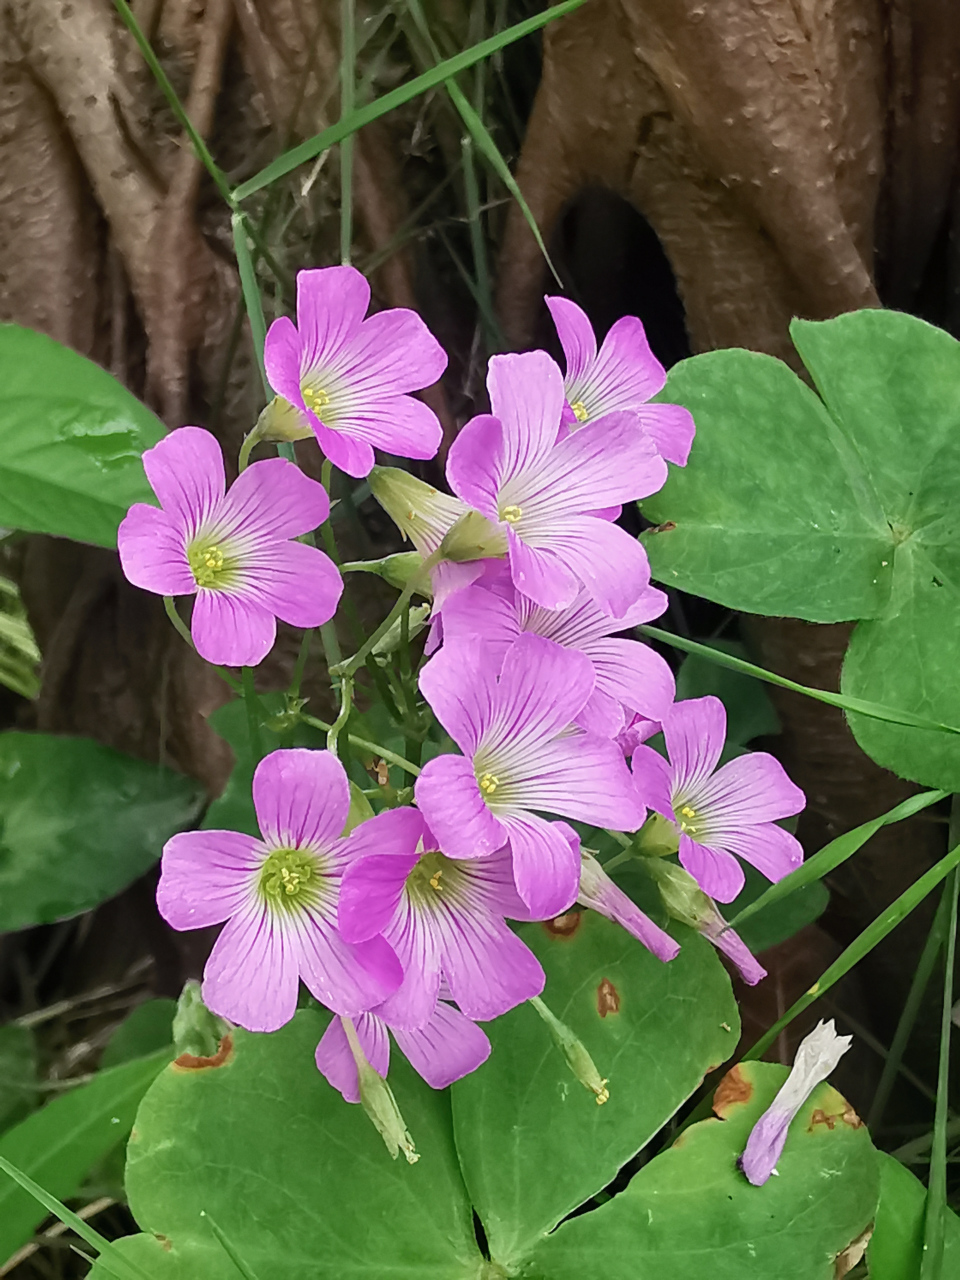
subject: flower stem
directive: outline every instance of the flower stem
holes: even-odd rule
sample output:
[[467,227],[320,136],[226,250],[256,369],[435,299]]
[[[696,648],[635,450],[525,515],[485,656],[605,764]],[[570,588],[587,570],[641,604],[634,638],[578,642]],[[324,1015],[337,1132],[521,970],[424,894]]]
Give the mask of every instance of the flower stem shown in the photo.
[[241,473],[247,468],[252,450],[259,440],[259,423],[245,436],[241,445],[238,456],[238,471]]
[[[352,734],[347,734],[347,738],[350,744],[375,754],[379,756],[388,762],[395,765],[414,777],[419,776],[420,768],[405,758],[379,744]],[[324,731],[330,731],[331,725],[311,715],[301,713],[301,718],[303,722]]]
[[193,639],[189,629],[177,611],[174,599],[170,596],[163,596],[164,607],[168,617],[179,634],[191,648],[195,650]]
[[348,721],[353,708],[353,678],[345,675],[341,680],[340,690],[341,694],[341,707],[336,719],[331,726],[327,734],[327,748],[333,755],[338,755],[338,739],[341,731]]
[[418,584],[443,557],[443,550],[441,546],[426,559],[418,573],[412,575],[404,587],[393,607],[380,625],[351,658],[339,665],[340,669],[331,673],[353,676],[379,641],[385,636],[406,608]]

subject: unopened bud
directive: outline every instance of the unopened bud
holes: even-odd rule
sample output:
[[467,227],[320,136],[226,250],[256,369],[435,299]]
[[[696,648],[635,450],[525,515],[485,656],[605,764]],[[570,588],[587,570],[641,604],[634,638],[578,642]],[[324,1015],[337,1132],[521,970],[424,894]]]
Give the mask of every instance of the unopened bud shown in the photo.
[[677,853],[679,846],[679,832],[675,824],[661,814],[652,812],[634,839],[634,846],[640,854],[646,857],[664,857]]
[[[417,550],[397,553],[377,560],[350,562],[340,567],[343,572],[363,572],[373,574],[380,577],[391,585],[402,590],[412,578],[419,574],[423,566],[424,558]],[[417,584],[416,593],[428,598],[432,592],[428,575],[423,575],[422,581]]]
[[440,544],[444,536],[469,509],[462,501],[438,490],[399,468],[375,466],[368,475],[368,481],[372,494],[396,524],[403,536],[411,541],[424,558],[434,552]]
[[610,878],[602,866],[589,850],[581,848],[581,870],[578,901],[624,927],[661,961],[671,961],[679,952],[680,946],[647,916],[638,907]]
[[368,1062],[361,1046],[352,1019],[343,1017],[342,1022],[347,1039],[357,1067],[361,1105],[381,1136],[392,1158],[396,1159],[401,1151],[409,1164],[415,1164],[420,1158],[388,1083]]
[[305,414],[290,402],[277,395],[262,411],[255,427],[256,439],[267,441],[279,441],[290,442],[311,437],[313,432]]
[[442,540],[441,547],[444,558],[456,562],[462,562],[493,558],[504,558],[507,553],[506,534],[477,511],[471,510],[459,518]]
[[172,1026],[175,1056],[179,1057],[185,1055],[201,1058],[210,1058],[216,1055],[223,1037],[230,1031],[230,1024],[210,1011],[203,1002],[201,994],[201,983],[188,979],[179,998]]
[[602,1078],[592,1058],[584,1045],[568,1026],[558,1019],[539,997],[532,997],[530,1002],[546,1024],[558,1048],[562,1051],[571,1070],[581,1084],[595,1095],[597,1105],[603,1105],[609,1098],[608,1079]]
[[[373,659],[385,659],[399,648],[404,638],[400,618],[396,621],[372,649]],[[413,639],[428,626],[432,606],[428,603],[408,609],[407,622],[407,639]]]
[[265,720],[264,724],[272,733],[281,734],[295,728],[301,721],[301,712],[308,700],[287,694],[285,698],[285,705],[283,710]]

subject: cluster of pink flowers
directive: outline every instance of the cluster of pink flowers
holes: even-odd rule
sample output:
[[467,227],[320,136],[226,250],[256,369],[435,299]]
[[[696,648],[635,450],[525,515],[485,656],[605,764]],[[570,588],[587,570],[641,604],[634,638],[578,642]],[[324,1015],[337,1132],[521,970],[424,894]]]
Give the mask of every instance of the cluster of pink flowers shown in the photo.
[[[487,382],[492,412],[468,421],[448,453],[447,477],[453,496],[435,494],[411,522],[422,553],[433,552],[463,516],[478,512],[492,553],[435,582],[433,651],[418,675],[422,696],[459,751],[431,758],[415,781],[415,805],[386,810],[344,834],[350,802],[347,774],[330,751],[284,750],[261,760],[252,785],[261,838],[220,830],[175,835],[164,851],[158,904],[175,929],[225,923],[204,974],[203,997],[213,1011],[254,1032],[275,1030],[294,1014],[300,982],[336,1015],[316,1052],[319,1069],[350,1100],[359,1096],[354,1040],[377,1072],[386,1074],[390,1034],[428,1083],[438,1088],[479,1066],[491,1049],[480,1026],[543,990],[543,969],[506,921],[552,919],[579,901],[619,922],[664,963],[680,948],[611,881],[565,819],[632,835],[653,812],[674,825],[681,864],[709,898],[730,902],[743,886],[742,857],[775,881],[799,864],[801,847],[775,820],[800,811],[804,798],[771,755],[751,752],[718,767],[725,736],[724,707],[712,697],[677,703],[671,669],[650,647],[620,634],[663,613],[667,598],[652,586],[643,546],[616,523],[622,505],[649,496],[665,482],[668,461],[683,466],[694,434],[691,416],[679,406],[649,403],[666,378],[635,318],[618,321],[598,351],[587,316],[569,300],[547,299],[566,358],[566,375],[544,351],[493,357]],[[225,666],[257,664],[272,646],[277,618],[304,628],[324,623],[334,614],[343,585],[337,568],[317,547],[298,540],[329,517],[324,488],[282,459],[253,463],[227,491],[221,452],[210,434],[185,426],[144,455],[145,467],[161,507],[133,506],[120,529],[120,557],[130,580],[164,596],[195,595],[191,631],[200,654]],[[358,272],[339,266],[299,276],[297,324],[279,319],[267,336],[266,363],[273,384],[337,466],[355,477],[371,472],[374,446],[405,457],[431,458],[440,446],[440,424],[413,392],[435,381],[446,359],[418,316],[402,310],[366,316],[370,290]],[[763,973],[711,906],[701,928],[755,981]],[[662,730],[667,757],[644,744]]]

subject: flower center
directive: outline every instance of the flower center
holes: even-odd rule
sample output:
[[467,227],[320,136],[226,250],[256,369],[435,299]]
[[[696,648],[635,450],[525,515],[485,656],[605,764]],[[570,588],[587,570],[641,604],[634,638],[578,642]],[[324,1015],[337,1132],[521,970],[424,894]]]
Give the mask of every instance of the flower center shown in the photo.
[[500,519],[512,524],[516,524],[522,517],[522,507],[511,504],[504,507],[500,514]]
[[496,776],[489,772],[485,772],[479,778],[478,783],[481,791],[485,796],[492,796],[499,786],[499,780]]
[[322,875],[316,855],[304,849],[282,848],[271,851],[261,868],[258,885],[259,892],[269,905],[277,909],[286,910],[313,905],[319,900]]
[[424,853],[407,878],[406,889],[416,903],[429,906],[450,901],[451,897],[455,896],[458,884],[462,879],[462,873],[455,863],[436,850]]
[[307,385],[302,387],[302,396],[306,408],[319,416],[321,410],[330,404],[330,396],[326,390]]
[[694,822],[697,816],[696,810],[689,805],[683,805],[679,811],[681,831],[691,835],[696,834],[697,826]]
[[570,405],[571,409],[579,423],[585,422],[588,418],[588,412],[583,402],[578,400]]
[[223,586],[230,570],[221,547],[216,543],[201,540],[193,543],[187,549],[188,563],[198,587],[207,588]]

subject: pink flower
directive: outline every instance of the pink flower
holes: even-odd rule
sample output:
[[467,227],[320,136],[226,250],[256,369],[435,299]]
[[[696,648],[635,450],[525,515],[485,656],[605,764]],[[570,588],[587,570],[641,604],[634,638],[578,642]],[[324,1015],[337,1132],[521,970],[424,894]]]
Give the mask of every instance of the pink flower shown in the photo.
[[[360,1015],[355,1022],[357,1036],[365,1057],[376,1072],[385,1078],[389,1067],[389,1029],[393,1034],[398,1046],[413,1067],[432,1088],[441,1089],[473,1071],[485,1061],[490,1052],[490,1042],[481,1028],[448,1003],[440,1000],[426,1025],[413,1031],[396,1027],[381,1015],[379,1010]],[[355,1103],[360,1101],[358,1072],[341,1020],[338,1016],[332,1020],[320,1041],[316,1053],[317,1067],[333,1087],[339,1090],[347,1102]]]
[[666,375],[664,368],[652,353],[640,320],[632,316],[623,317],[611,327],[598,353],[595,336],[590,321],[579,306],[563,297],[546,297],[546,302],[554,321],[566,360],[565,393],[566,397],[565,420],[573,428],[617,411],[629,411],[643,430],[653,441],[659,454],[668,461],[685,466],[695,432],[694,422],[688,410],[678,405],[646,403],[665,385]]
[[743,887],[745,877],[734,855],[744,858],[772,881],[780,880],[802,862],[803,850],[797,839],[773,821],[799,812],[805,805],[804,793],[790,781],[779,762],[765,752],[746,753],[716,769],[725,741],[726,714],[721,700],[710,696],[678,702],[661,721],[670,762],[647,746],[636,746],[631,764],[643,801],[678,825],[680,862],[708,895],[724,903],[733,900]]
[[612,414],[558,440],[564,401],[562,378],[558,366],[542,351],[492,357],[486,379],[494,416],[482,415],[465,424],[448,455],[447,478],[456,495],[506,532],[511,578],[516,589],[546,609],[567,608],[584,588],[603,610],[622,618],[649,584],[649,566],[641,544],[603,515],[619,504],[644,497],[662,487],[667,469],[648,436],[637,431],[632,414]]
[[533,918],[549,918],[564,912],[576,898],[580,877],[579,856],[557,825],[540,815],[544,812],[632,833],[641,825],[645,814],[619,748],[611,741],[577,729],[573,724],[593,690],[595,673],[586,656],[536,635],[524,634],[511,645],[501,663],[478,636],[444,647],[420,672],[420,688],[438,719],[465,755],[439,755],[425,765],[415,787],[416,801],[444,853],[451,858],[485,858],[510,843],[516,887]]
[[612,637],[614,633],[657,618],[668,605],[664,593],[647,586],[622,619],[614,619],[597,605],[586,591],[581,591],[570,606],[559,610],[545,610],[513,588],[507,567],[500,561],[487,562],[479,582],[457,592],[442,607],[443,634],[446,642],[455,642],[469,635],[480,635],[492,655],[502,658],[513,641],[526,632],[541,635],[569,649],[582,651],[594,666],[595,688],[576,719],[580,726],[606,737],[617,737],[637,714],[657,720],[669,710],[675,697],[675,682],[668,664],[648,646],[633,640]]
[[313,627],[328,621],[336,610],[343,584],[335,565],[320,549],[291,540],[321,525],[330,513],[326,490],[285,459],[272,459],[252,464],[226,493],[222,451],[212,434],[190,426],[177,429],[143,454],[144,469],[162,508],[133,504],[120,526],[117,540],[124,574],[134,585],[164,596],[197,595],[190,626],[197,651],[208,661],[229,666],[256,665],[268,654],[276,638],[276,617],[297,627]]
[[679,944],[644,914],[634,902],[612,881],[596,858],[586,850],[581,850],[581,869],[578,901],[622,926],[659,959],[665,962],[674,959],[680,950]]
[[402,969],[391,947],[379,936],[359,944],[345,942],[336,928],[337,897],[348,858],[340,839],[351,801],[343,765],[328,751],[278,750],[260,761],[253,777],[253,797],[262,839],[230,831],[191,831],[173,836],[164,847],[158,896],[159,911],[175,929],[186,930],[226,922],[205,967],[202,995],[210,1010],[252,1031],[274,1031],[295,1014],[300,979],[315,997],[337,1013],[352,1017],[382,1003],[401,983]]
[[542,991],[546,978],[532,951],[507,927],[504,917],[527,918],[527,913],[514,888],[510,858],[506,850],[483,859],[457,860],[442,854],[421,813],[410,807],[385,812],[359,825],[344,843],[350,864],[344,876],[339,905],[339,927],[344,938],[357,943],[381,934],[393,947],[405,972],[401,986],[375,1011],[393,1028],[412,1029],[423,1027],[434,1014],[442,984],[467,1018],[485,1020],[494,1018]]
[[364,319],[370,300],[370,287],[360,272],[348,265],[299,272],[297,278],[297,326],[288,318],[277,319],[268,330],[264,355],[268,379],[276,391],[305,414],[326,457],[354,478],[367,475],[374,463],[374,446],[399,456],[423,459],[434,457],[441,440],[441,424],[427,405],[407,394],[434,384],[446,368],[447,356],[416,313],[406,309],[384,310]]

